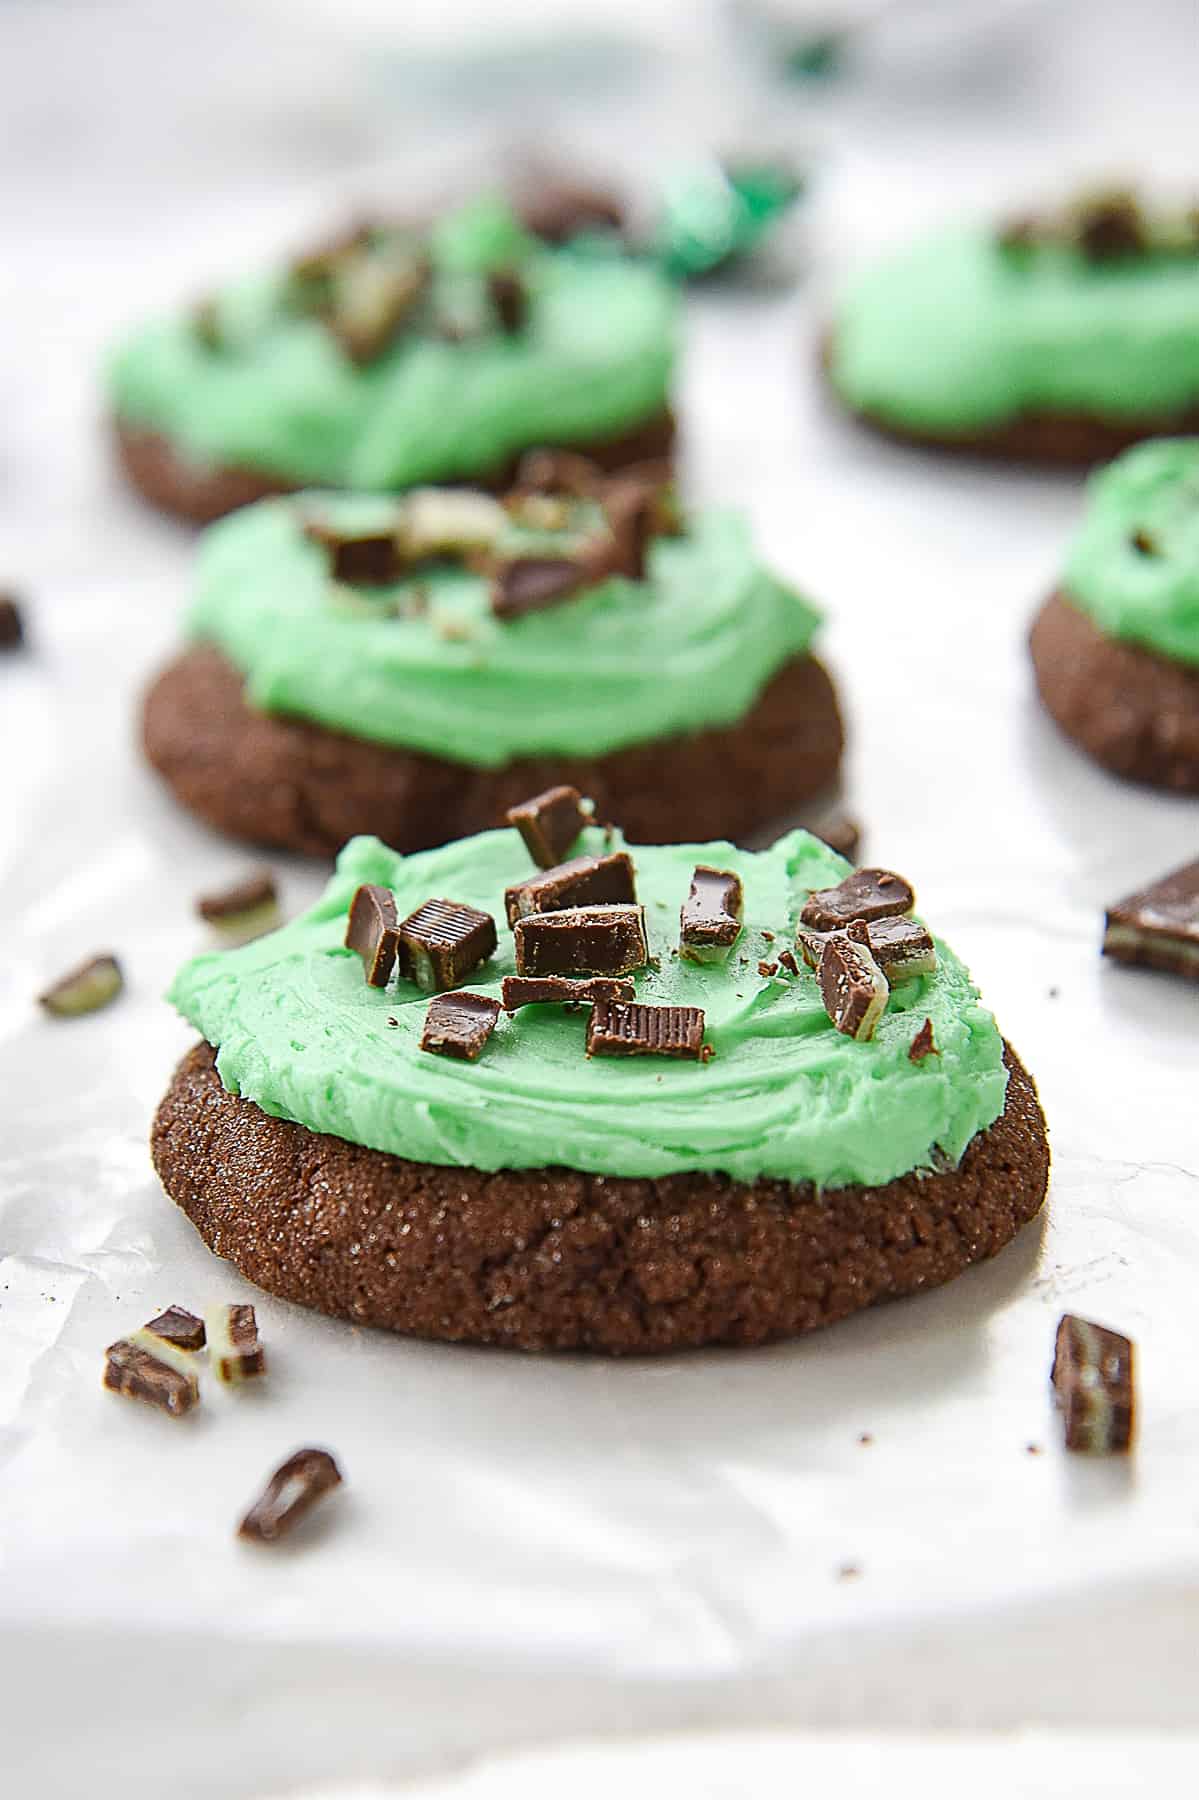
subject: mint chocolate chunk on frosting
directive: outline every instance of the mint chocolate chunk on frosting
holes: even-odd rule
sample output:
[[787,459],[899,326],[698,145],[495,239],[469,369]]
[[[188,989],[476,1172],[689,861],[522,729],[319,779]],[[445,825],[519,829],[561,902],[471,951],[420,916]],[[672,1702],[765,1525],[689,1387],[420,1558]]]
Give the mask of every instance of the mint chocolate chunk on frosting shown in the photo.
[[[401,920],[439,893],[494,918],[508,889],[528,874],[528,853],[515,830],[507,827],[406,857],[367,837],[346,845],[324,895],[308,912],[248,946],[199,956],[179,971],[170,998],[218,1052],[217,1068],[225,1084],[275,1116],[412,1160],[487,1170],[540,1168],[555,1162],[589,1172],[636,1177],[703,1171],[836,1186],[883,1183],[915,1169],[950,1167],[1003,1110],[1006,1088],[1002,1038],[958,958],[938,939],[935,970],[890,987],[870,1040],[858,1042],[834,1029],[811,970],[764,978],[735,954],[728,963],[695,964],[669,952],[697,863],[728,872],[742,883],[744,931],[754,941],[791,942],[808,897],[841,884],[848,865],[807,832],[790,832],[770,849],[753,853],[727,844],[632,847],[639,905],[659,958],[607,979],[625,982],[624,1004],[699,1009],[713,1059],[585,1053],[587,1011],[560,1005],[520,1005],[475,1064],[420,1051],[430,996],[404,973],[384,992],[365,983],[361,958],[344,945],[349,909],[360,886],[379,885],[394,896]],[[515,937],[503,931],[493,953],[468,979],[470,992],[504,1005],[504,983],[518,976]],[[913,1064],[908,1050],[928,1018],[938,1053]],[[610,848],[603,830],[588,825],[578,851],[598,857]],[[522,927],[563,918],[550,912],[519,922]]]

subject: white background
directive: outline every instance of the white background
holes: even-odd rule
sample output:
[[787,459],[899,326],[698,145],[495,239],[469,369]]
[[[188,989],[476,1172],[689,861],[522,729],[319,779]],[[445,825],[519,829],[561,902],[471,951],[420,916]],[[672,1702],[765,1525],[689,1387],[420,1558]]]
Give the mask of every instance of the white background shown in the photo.
[[[1199,1262],[1198,991],[1099,962],[1103,904],[1196,853],[1196,804],[1117,786],[1058,739],[1033,702],[1023,637],[1080,509],[1075,478],[985,469],[876,444],[830,415],[813,375],[812,342],[846,266],[949,209],[1006,207],[1089,174],[1143,168],[1196,185],[1196,16],[1190,4],[985,7],[978,34],[933,33],[920,59],[876,44],[856,85],[792,107],[756,98],[704,8],[646,9],[641,20],[679,53],[631,92],[598,81],[584,56],[556,107],[491,72],[465,105],[446,99],[435,12],[418,8],[408,38],[397,9],[10,1],[1,12],[0,574],[28,592],[34,650],[0,665],[0,1770],[32,1796],[113,1795],[152,1769],[188,1798],[238,1800],[339,1778],[421,1773],[482,1750],[575,1734],[753,1723],[867,1730],[1193,1723],[1193,1649],[1199,1618],[1199,1369],[1192,1336]],[[178,814],[136,760],[137,690],[176,639],[192,544],[121,491],[105,457],[96,360],[120,323],[328,220],[339,196],[426,190],[429,172],[479,168],[514,125],[549,136],[570,116],[573,134],[644,176],[702,136],[764,132],[815,148],[820,179],[799,231],[800,285],[709,290],[692,301],[683,388],[689,494],[746,506],[774,563],[821,602],[854,736],[847,783],[873,857],[911,875],[927,915],[962,953],[1040,1085],[1056,1156],[1048,1215],[1000,1259],[945,1290],[780,1349],[628,1364],[514,1357],[392,1341],[264,1300],[209,1256],[155,1185],[145,1146],[151,1111],[189,1035],[158,998],[178,962],[204,941],[190,903],[253,860]],[[271,1379],[178,1425],[101,1392],[102,1346],[163,1305],[258,1297]],[[1045,1389],[1053,1329],[1066,1306],[1131,1333],[1142,1358],[1142,1440],[1129,1467],[1066,1463]],[[337,1451],[349,1488],[304,1541],[271,1556],[237,1546],[231,1528],[270,1466],[310,1440]],[[70,1025],[43,1020],[32,996],[70,961],[104,947],[123,957],[130,990],[110,1012]],[[312,898],[320,872],[279,860],[289,910]]]

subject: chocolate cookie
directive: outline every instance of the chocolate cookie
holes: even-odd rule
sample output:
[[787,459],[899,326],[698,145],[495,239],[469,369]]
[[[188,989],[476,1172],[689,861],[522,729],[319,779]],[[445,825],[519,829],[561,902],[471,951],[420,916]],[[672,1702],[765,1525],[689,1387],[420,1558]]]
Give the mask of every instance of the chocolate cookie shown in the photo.
[[147,755],[182,803],[219,830],[260,844],[331,856],[347,838],[369,831],[406,852],[501,823],[507,808],[560,782],[594,798],[599,818],[618,818],[629,838],[647,843],[747,837],[832,783],[838,767],[844,736],[834,690],[822,663],[809,656],[794,657],[769,681],[750,712],[735,725],[625,748],[596,758],[524,757],[497,769],[451,763],[425,754],[368,742],[298,719],[255,712],[246,705],[240,674],[217,648],[197,644],[168,666],[148,690],[142,736]]
[[268,1116],[254,1103],[226,1092],[214,1068],[215,1051],[201,1043],[181,1061],[155,1119],[151,1144],[158,1176],[210,1247],[271,1293],[336,1316],[424,1337],[528,1349],[583,1349],[617,1354],[675,1350],[709,1344],[757,1344],[819,1328],[866,1306],[941,1284],[1000,1250],[1040,1210],[1050,1163],[1045,1124],[1032,1081],[1009,1049],[1007,1101],[1000,1119],[971,1142],[959,1166],[938,1174],[910,1174],[878,1188],[848,1187],[820,1193],[780,1181],[743,1183],[705,1173],[646,1180],[588,1175],[562,1168],[496,1173],[410,1162]]
[[[297,484],[245,468],[209,466],[195,463],[176,450],[168,438],[152,431],[136,428],[117,419],[111,422],[116,454],[127,479],[156,507],[195,524],[206,524],[256,500],[296,490]],[[674,448],[677,426],[672,412],[663,410],[654,418],[614,438],[593,440],[573,447],[605,471],[616,471],[646,463],[670,463]],[[468,485],[499,493],[511,485],[521,458],[519,454],[483,477],[472,477]]]
[[1199,793],[1199,671],[1140,646],[1108,636],[1060,590],[1048,599],[1032,625],[1030,647],[1040,697],[1062,730],[1107,769],[1128,779],[1187,793]]

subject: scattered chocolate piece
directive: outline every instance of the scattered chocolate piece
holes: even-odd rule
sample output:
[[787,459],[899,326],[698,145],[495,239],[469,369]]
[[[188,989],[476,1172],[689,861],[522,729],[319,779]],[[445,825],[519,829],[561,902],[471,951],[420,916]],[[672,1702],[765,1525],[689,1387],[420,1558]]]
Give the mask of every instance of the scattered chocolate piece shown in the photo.
[[1125,1453],[1131,1447],[1135,1418],[1134,1345],[1126,1336],[1066,1313],[1058,1324],[1051,1378],[1057,1404],[1063,1415],[1067,1450],[1095,1454]]
[[399,926],[399,958],[401,974],[429,993],[455,988],[497,949],[496,927],[491,915],[465,903],[431,897]]
[[182,1416],[198,1404],[200,1396],[198,1380],[185,1355],[164,1339],[155,1339],[153,1349],[135,1338],[119,1339],[107,1348],[103,1385],[109,1390],[127,1397],[144,1401],[174,1416]]
[[10,652],[21,648],[25,640],[23,615],[21,607],[15,596],[10,593],[0,593],[0,652]]
[[203,298],[191,308],[190,321],[192,332],[197,341],[206,350],[215,352],[221,349],[223,343],[218,303],[212,298]]
[[526,323],[528,311],[528,295],[523,281],[519,273],[513,270],[496,270],[489,274],[487,280],[488,295],[503,332],[508,335],[518,334]]
[[593,498],[602,492],[605,476],[599,466],[581,453],[561,448],[539,448],[526,452],[521,458],[512,492],[513,498],[534,495],[579,499]]
[[335,295],[327,319],[328,327],[349,359],[361,367],[374,361],[387,349],[421,302],[430,279],[430,263],[422,253],[381,253],[368,247],[348,257],[335,271]]
[[172,1305],[145,1325],[144,1330],[186,1352],[196,1352],[205,1346],[206,1334],[203,1320],[182,1307]]
[[94,1012],[110,1004],[121,992],[124,984],[122,970],[115,957],[110,954],[102,954],[88,960],[61,978],[38,997],[38,1004],[53,1017],[75,1017]]
[[1132,535],[1131,541],[1133,548],[1143,555],[1154,556],[1159,555],[1159,546],[1156,540],[1142,528],[1138,528]]
[[798,975],[799,969],[794,955],[789,949],[785,949],[779,953],[778,961],[780,966],[787,970],[791,975]]
[[304,535],[328,553],[333,579],[351,586],[387,586],[399,580],[403,571],[396,528],[354,532],[316,520],[309,520],[304,527]]
[[1135,196],[1127,191],[1089,197],[1081,202],[1076,211],[1076,230],[1079,247],[1090,260],[1098,261],[1142,253],[1147,247],[1145,222]]
[[544,871],[508,888],[504,894],[508,926],[513,927],[517,919],[532,914],[600,904],[636,902],[636,893],[633,864],[627,851],[620,851],[601,856],[581,856]]
[[[865,944],[892,986],[899,982],[934,973],[937,965],[934,940],[927,927],[904,915],[869,921],[852,921],[845,929],[855,940]],[[797,943],[807,967],[818,969],[823,948],[829,934],[810,929],[801,923],[797,930]]]
[[277,890],[273,874],[268,870],[259,870],[224,890],[199,897],[196,902],[197,914],[232,942],[245,943],[276,928],[280,921]]
[[389,889],[376,884],[362,884],[355,892],[349,910],[344,947],[358,953],[363,960],[366,984],[376,987],[385,987],[392,973],[399,950],[399,934],[398,915],[394,895]]
[[836,853],[851,861],[856,861],[861,842],[861,828],[859,822],[842,813],[824,823],[813,833]]
[[354,253],[367,247],[380,230],[380,223],[372,218],[361,217],[354,219],[307,250],[294,257],[289,266],[289,272],[293,279],[301,284],[320,283],[330,278]]
[[1003,252],[1025,253],[1033,249],[1044,240],[1046,227],[1044,222],[1037,214],[1026,213],[1011,216],[1000,224],[995,239]]
[[517,972],[523,975],[580,974],[625,975],[644,965],[648,959],[644,909],[640,904],[612,904],[534,914],[516,920],[514,927]]
[[521,177],[517,184],[514,202],[520,220],[531,234],[549,243],[563,243],[585,231],[604,230],[620,231],[624,223],[624,209],[618,198],[610,191],[585,183],[541,172]]
[[583,809],[578,789],[568,786],[557,786],[509,809],[506,814],[507,822],[518,830],[533,860],[540,868],[548,869],[560,864],[590,819]]
[[822,999],[829,1017],[837,1030],[859,1041],[866,1041],[873,1037],[879,1019],[885,1010],[889,994],[886,978],[871,954],[867,943],[854,939],[846,932],[836,932],[826,939],[822,949],[818,973]]
[[779,961],[767,961],[763,960],[758,963],[758,971],[760,975],[767,978],[772,976],[777,973],[779,966]]
[[295,1453],[277,1468],[241,1522],[237,1535],[259,1542],[270,1543],[287,1534],[311,1511],[318,1501],[342,1483],[341,1474],[332,1456],[321,1448],[303,1448]]
[[935,945],[931,933],[926,926],[906,916],[893,916],[888,918],[871,920],[866,926],[866,939],[872,955],[883,971],[891,985],[920,976],[934,974],[937,965]]
[[803,907],[800,917],[802,923],[818,931],[836,931],[855,921],[870,921],[906,913],[914,906],[915,896],[909,884],[899,875],[877,868],[862,868],[854,871],[835,887],[813,892]]
[[520,976],[503,977],[502,1002],[504,1010],[510,1013],[526,1005],[560,1002],[570,1005],[595,1002],[599,1000],[632,1001],[635,997],[635,986],[630,980],[599,977],[589,977],[575,980],[563,976],[551,975],[537,978]]
[[603,507],[613,546],[608,554],[598,552],[598,564],[605,573],[616,573],[636,582],[646,579],[648,547],[655,533],[657,491],[655,485],[629,477],[617,478],[607,482],[603,500]]
[[404,558],[413,563],[435,557],[448,555],[463,558],[491,548],[507,525],[508,516],[502,504],[490,495],[468,489],[425,488],[412,490],[402,502],[399,521],[399,546]]
[[473,1062],[477,1060],[494,1029],[500,1012],[500,1003],[492,998],[465,992],[439,994],[429,1003],[419,1047],[424,1050]]
[[702,964],[726,960],[742,931],[743,893],[741,881],[734,872],[699,864],[693,871],[688,895],[680,910],[680,953],[683,958]]
[[525,556],[513,558],[501,564],[492,580],[490,602],[494,616],[503,621],[509,621],[555,606],[572,597],[583,587],[594,583],[596,578],[584,562],[564,557]]
[[1199,860],[1184,866],[1122,900],[1107,911],[1101,954],[1126,964],[1150,968],[1199,981]]
[[205,1318],[210,1367],[219,1380],[226,1384],[235,1385],[263,1375],[266,1370],[265,1354],[259,1340],[254,1305],[230,1304],[208,1309]]
[[926,1017],[910,1044],[908,1055],[910,1062],[921,1063],[927,1056],[940,1054],[935,1042],[931,1019]]
[[688,1006],[661,1006],[600,1000],[596,1002],[589,1019],[586,1042],[586,1055],[663,1055],[700,1060],[711,1054],[710,1047],[704,1047],[705,1016],[702,1009]]

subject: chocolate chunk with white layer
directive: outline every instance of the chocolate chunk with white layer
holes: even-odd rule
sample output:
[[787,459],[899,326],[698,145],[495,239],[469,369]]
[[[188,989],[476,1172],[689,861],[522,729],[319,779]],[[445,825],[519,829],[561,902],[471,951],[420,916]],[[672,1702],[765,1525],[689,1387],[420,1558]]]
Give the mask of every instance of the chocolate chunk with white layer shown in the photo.
[[587,974],[621,976],[643,966],[649,958],[643,905],[637,904],[613,904],[540,913],[517,919],[514,928],[517,973],[524,975],[564,974],[569,976]]
[[183,1307],[172,1305],[147,1323],[143,1330],[173,1345],[180,1351],[194,1353],[205,1347],[206,1339],[204,1320]]
[[578,790],[569,786],[557,786],[509,809],[506,814],[507,822],[518,830],[534,862],[543,870],[560,864],[589,821],[589,815],[584,811]]
[[607,977],[588,977],[575,979],[557,975],[537,977],[515,976],[504,977],[502,984],[502,1002],[504,1010],[510,1013],[526,1005],[553,1003],[576,1005],[604,1000],[631,1001],[635,998],[635,988],[632,981]]
[[1066,1450],[1100,1455],[1127,1452],[1131,1446],[1135,1422],[1134,1345],[1126,1336],[1067,1313],[1059,1322],[1051,1378],[1057,1404],[1063,1416]]
[[523,329],[528,317],[528,297],[526,288],[519,272],[508,269],[493,270],[487,277],[487,291],[494,313],[502,331],[507,335],[515,335]]
[[348,256],[333,272],[334,294],[325,322],[347,357],[361,367],[374,361],[386,351],[400,330],[409,322],[425,293],[430,277],[430,265],[425,255],[395,248],[384,250],[368,246]]
[[558,556],[518,556],[501,563],[492,580],[490,595],[491,611],[498,620],[508,622],[562,603],[599,579],[585,560]]
[[398,524],[385,528],[373,528],[356,531],[313,518],[304,525],[304,536],[326,552],[332,577],[336,581],[352,586],[388,586],[399,580],[404,569],[398,538]]
[[848,931],[832,933],[823,944],[818,973],[821,995],[826,1012],[837,1030],[858,1041],[866,1041],[873,1037],[877,1024],[887,1005],[889,988],[885,975],[871,954],[864,929],[860,927],[857,937]]
[[1114,905],[1106,912],[1102,955],[1127,964],[1145,967],[1199,981],[1199,859],[1176,870]]
[[467,489],[423,488],[410,491],[401,504],[399,523],[399,549],[404,560],[412,564],[440,556],[467,559],[475,553],[490,549],[508,525],[508,515],[500,502],[491,495]]
[[0,592],[0,653],[18,650],[24,644],[24,625],[21,607],[15,596],[10,593]]
[[196,909],[199,915],[230,942],[243,943],[274,929],[280,919],[277,890],[273,874],[268,870],[260,870],[221,891],[201,896],[196,900]]
[[289,1533],[325,1495],[341,1485],[342,1478],[334,1458],[324,1449],[307,1447],[296,1452],[275,1470],[262,1492],[241,1521],[238,1536],[268,1544]]
[[705,1017],[702,1009],[686,1006],[659,1006],[636,1003],[622,1003],[603,1000],[596,1003],[589,1019],[586,1042],[586,1055],[660,1055],[699,1060],[705,1057],[704,1035]]
[[869,921],[866,926],[867,943],[871,953],[891,984],[934,973],[937,965],[934,940],[927,926],[905,915]]
[[394,896],[390,890],[377,884],[362,884],[355,892],[349,910],[344,946],[362,957],[367,985],[385,987],[393,971],[399,950],[399,932],[398,915]]
[[876,868],[862,868],[854,871],[835,887],[813,892],[803,907],[800,917],[803,924],[819,931],[837,931],[856,921],[866,922],[907,913],[915,903],[914,891],[904,878],[890,871]]
[[504,894],[508,926],[514,927],[516,920],[531,914],[599,904],[636,902],[636,894],[633,864],[627,852],[621,851],[602,856],[581,856],[544,871],[508,888]]
[[204,1315],[210,1366],[219,1380],[228,1385],[236,1385],[265,1374],[266,1366],[265,1353],[260,1343],[254,1306],[246,1304],[228,1304],[209,1309]]
[[688,895],[680,910],[680,956],[695,963],[710,963],[726,959],[741,933],[743,914],[743,893],[741,881],[735,873],[706,865],[697,865],[693,871]]
[[89,959],[61,978],[38,997],[38,1003],[50,1016],[62,1018],[82,1016],[99,1010],[111,1003],[123,991],[124,981],[120,965],[112,954],[102,954]]
[[[864,941],[891,985],[936,971],[936,954],[934,941],[928,927],[904,915],[864,922],[854,921],[854,931],[865,931]],[[818,969],[823,949],[829,934],[808,928],[801,923],[797,929],[796,942],[806,964],[813,970]]]
[[491,997],[460,991],[440,994],[431,1001],[427,1011],[419,1047],[423,1050],[471,1062],[477,1060],[494,1030],[500,1011],[500,1003]]
[[491,915],[465,903],[432,897],[403,921],[399,928],[399,961],[402,975],[427,992],[437,992],[457,987],[496,950],[498,940],[494,921]]
[[165,1340],[152,1339],[148,1345],[144,1340],[149,1334],[138,1334],[115,1342],[107,1348],[103,1384],[109,1390],[129,1398],[141,1400],[173,1416],[182,1416],[198,1404],[200,1397],[198,1379],[185,1354]]

